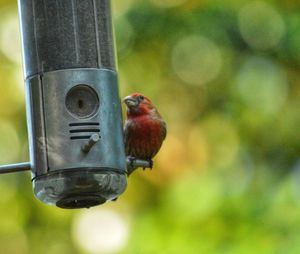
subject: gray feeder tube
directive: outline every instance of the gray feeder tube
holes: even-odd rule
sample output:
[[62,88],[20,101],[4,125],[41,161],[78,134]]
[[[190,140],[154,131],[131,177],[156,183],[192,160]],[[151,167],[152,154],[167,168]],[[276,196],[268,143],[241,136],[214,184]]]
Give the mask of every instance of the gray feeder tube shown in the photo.
[[21,28],[26,95],[27,123],[28,127],[30,150],[30,162],[34,192],[38,199],[46,203],[56,205],[63,208],[78,208],[94,206],[117,198],[125,189],[127,184],[126,175],[126,161],[124,151],[122,128],[121,109],[115,64],[111,18],[110,0],[19,0],[19,8]]

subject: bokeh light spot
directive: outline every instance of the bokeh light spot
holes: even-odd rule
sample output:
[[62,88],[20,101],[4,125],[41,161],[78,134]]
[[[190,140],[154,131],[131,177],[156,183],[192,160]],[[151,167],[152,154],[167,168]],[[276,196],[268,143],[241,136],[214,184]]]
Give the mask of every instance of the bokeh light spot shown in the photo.
[[195,174],[194,172],[181,178],[181,180],[171,187],[169,191],[166,194],[165,199],[166,205],[170,210],[174,212],[178,220],[192,221],[199,218],[208,216],[211,213],[219,206],[222,201],[222,186],[216,176],[211,174]]
[[172,52],[172,64],[174,72],[185,82],[195,85],[202,85],[207,83],[211,81],[217,77],[219,73],[222,66],[222,60],[221,51],[215,43],[209,39],[201,36],[191,35],[180,40],[175,46]]
[[245,41],[252,47],[256,49],[261,49],[263,50],[272,48],[277,46],[281,40],[285,32],[285,25],[283,20],[280,14],[270,5],[266,3],[258,1],[254,1],[246,5],[240,10],[239,15],[239,27],[242,35]]
[[221,115],[215,114],[203,120],[200,127],[206,142],[208,148],[207,149],[208,165],[215,168],[225,168],[231,165],[236,159],[238,155],[239,148],[240,142],[238,134],[236,129],[232,122],[227,119]]
[[250,57],[242,66],[236,78],[236,85],[237,91],[241,99],[250,107],[256,111],[260,112],[264,114],[272,114],[277,112],[282,106],[286,99],[288,90],[288,83],[286,75],[284,71],[280,67],[270,60],[264,58],[258,57]]
[[79,244],[80,247],[86,251],[93,254],[104,253],[117,253],[124,247],[127,242],[129,231],[129,227],[127,222],[119,214],[112,210],[95,208],[90,210],[81,212],[75,219],[73,225],[73,237],[75,242]]

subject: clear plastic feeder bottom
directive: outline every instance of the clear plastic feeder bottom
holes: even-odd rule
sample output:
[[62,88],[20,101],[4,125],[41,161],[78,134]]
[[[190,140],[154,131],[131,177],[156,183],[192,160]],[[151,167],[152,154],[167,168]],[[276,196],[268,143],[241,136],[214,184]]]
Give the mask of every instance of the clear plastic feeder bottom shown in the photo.
[[45,203],[68,209],[77,208],[87,208],[105,203],[108,200],[114,200],[125,191],[127,184],[127,179],[126,175],[115,171],[107,170],[106,171],[102,169],[97,171],[93,169],[88,170],[86,169],[78,169],[74,170],[70,170],[56,171],[34,178],[33,181],[34,192],[38,199]]

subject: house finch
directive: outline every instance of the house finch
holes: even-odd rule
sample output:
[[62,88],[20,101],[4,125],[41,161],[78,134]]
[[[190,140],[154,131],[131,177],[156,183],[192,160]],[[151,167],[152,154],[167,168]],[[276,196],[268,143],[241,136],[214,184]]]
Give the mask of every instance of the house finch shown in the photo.
[[[124,126],[125,150],[126,154],[132,161],[136,159],[145,160],[149,161],[151,169],[153,164],[152,159],[157,153],[161,147],[162,143],[166,136],[167,131],[165,122],[155,107],[147,97],[139,93],[134,93],[122,99],[126,105],[127,109],[127,117]],[[130,174],[134,170],[133,165],[127,174]]]

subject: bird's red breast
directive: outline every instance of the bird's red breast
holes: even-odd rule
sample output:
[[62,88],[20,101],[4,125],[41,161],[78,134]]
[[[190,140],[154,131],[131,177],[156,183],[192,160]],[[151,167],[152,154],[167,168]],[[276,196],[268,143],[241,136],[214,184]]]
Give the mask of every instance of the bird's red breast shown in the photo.
[[166,124],[159,114],[157,110],[148,98],[140,94],[137,93],[127,96],[124,100],[127,106],[127,119],[124,126],[125,150],[127,156],[131,156],[139,159],[148,160],[153,158],[157,153],[161,147],[162,143],[166,136]]

